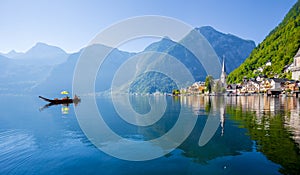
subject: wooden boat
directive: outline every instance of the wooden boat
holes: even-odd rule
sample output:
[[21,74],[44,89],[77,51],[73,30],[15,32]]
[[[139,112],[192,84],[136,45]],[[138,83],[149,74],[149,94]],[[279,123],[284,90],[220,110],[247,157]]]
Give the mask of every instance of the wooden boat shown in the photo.
[[60,99],[57,98],[53,99],[49,99],[41,96],[38,97],[46,101],[51,103],[52,104],[66,104],[73,103],[78,104],[76,103],[80,102],[80,98],[75,95],[74,99],[69,98],[67,97]]

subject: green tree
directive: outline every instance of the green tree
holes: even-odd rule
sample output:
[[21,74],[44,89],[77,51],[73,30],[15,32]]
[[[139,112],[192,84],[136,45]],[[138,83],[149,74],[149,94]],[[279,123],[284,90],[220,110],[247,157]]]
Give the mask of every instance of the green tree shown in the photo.
[[206,78],[205,82],[206,92],[207,90],[210,94],[211,93],[213,85],[213,77],[210,75],[209,74]]
[[296,4],[292,8],[285,17],[283,21],[273,30],[269,34],[264,40],[264,41],[257,46],[252,52],[248,58],[236,69],[229,74],[227,78],[228,83],[238,83],[242,81],[242,77],[246,76],[249,78],[254,78],[256,75],[254,71],[260,67],[264,67],[267,62],[271,60],[272,65],[265,70],[265,74],[270,78],[276,74],[283,78],[283,76],[287,77],[291,74],[283,75],[283,67],[293,62],[293,58],[298,50],[300,46],[300,1],[298,0]]

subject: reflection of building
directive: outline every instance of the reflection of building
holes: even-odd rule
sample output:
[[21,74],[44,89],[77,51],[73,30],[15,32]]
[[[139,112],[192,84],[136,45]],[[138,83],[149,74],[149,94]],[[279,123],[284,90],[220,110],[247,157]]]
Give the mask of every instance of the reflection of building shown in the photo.
[[220,120],[221,132],[221,136],[225,135],[224,134],[224,128],[225,116],[225,112],[226,104],[224,101],[221,105],[220,103]]
[[292,79],[297,80],[299,80],[300,74],[300,47],[294,58],[294,61],[292,69],[291,67],[292,75]]
[[180,102],[184,105],[189,107],[192,108],[193,111],[195,115],[201,115],[205,114],[205,105],[208,104],[209,98],[209,96],[181,96],[180,98]]
[[299,144],[300,147],[300,105],[298,99],[293,98],[292,97],[290,101],[289,99],[286,107],[288,112],[289,110],[290,112],[290,116],[288,115],[285,116],[285,125],[292,133],[292,137],[295,141],[295,142]]

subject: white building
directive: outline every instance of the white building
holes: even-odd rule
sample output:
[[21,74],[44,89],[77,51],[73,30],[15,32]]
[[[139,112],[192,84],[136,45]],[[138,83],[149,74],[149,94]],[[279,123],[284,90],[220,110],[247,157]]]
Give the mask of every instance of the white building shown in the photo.
[[273,78],[273,80],[272,78],[270,82],[271,88],[269,89],[274,90],[281,90],[279,91],[284,90],[284,85],[286,81],[289,81],[286,79]]
[[300,76],[300,47],[294,58],[294,61],[292,69],[291,67],[292,75],[292,79],[295,80],[299,80]]

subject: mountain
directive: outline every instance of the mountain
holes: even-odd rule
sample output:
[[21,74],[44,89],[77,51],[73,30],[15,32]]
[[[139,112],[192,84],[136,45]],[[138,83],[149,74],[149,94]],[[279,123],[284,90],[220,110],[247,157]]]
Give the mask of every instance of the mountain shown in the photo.
[[0,64],[1,62],[0,67],[0,84],[2,79],[2,82],[5,82],[4,79],[6,80],[6,79],[8,75],[7,76],[7,72],[8,74],[7,69],[11,63],[11,60],[8,58],[4,56],[0,55]]
[[[250,55],[241,66],[228,75],[228,83],[241,82],[243,77],[246,76],[249,78],[255,77],[261,74],[263,74],[270,78],[276,76],[284,78],[291,78],[291,73],[282,73],[285,66],[290,64],[293,62],[293,58],[300,46],[300,0],[292,7],[283,20],[276,28],[272,30],[266,38],[254,49]],[[270,66],[265,65],[268,61],[272,62]]]
[[[173,41],[168,38],[164,38],[157,42],[150,44],[143,52],[159,52],[166,53],[176,59],[184,65],[189,71],[193,75],[194,79],[198,81],[200,80],[204,80],[206,76],[206,72],[202,65],[192,52],[183,46]],[[134,93],[153,93],[157,91],[171,93],[173,89],[178,89],[176,83],[169,77],[163,74],[158,72],[151,71],[142,74],[131,84],[129,92]],[[139,65],[139,67],[143,67],[146,71],[150,67],[157,67],[164,64],[169,65],[170,69],[172,69],[173,64],[169,62],[165,63],[161,60],[156,58],[159,57],[154,54],[147,60],[151,60],[151,57],[156,57],[152,59],[153,60],[157,60],[155,64],[155,62],[147,63],[149,62],[144,62],[148,65]],[[178,74],[180,74],[178,70],[174,70]],[[169,58],[165,55],[165,59]],[[179,76],[183,77],[183,75],[179,75]],[[187,87],[190,84],[186,84]],[[188,83],[193,83],[192,81]]]
[[[72,91],[72,86],[73,76],[76,64],[81,55],[84,50],[89,53],[91,57],[96,56],[105,50],[112,49],[112,48],[99,44],[95,44],[82,49],[81,51],[72,54],[68,57],[67,61],[59,65],[55,66],[51,72],[51,75],[49,76],[37,86],[33,90],[34,93],[50,93],[55,94],[63,90],[67,90]],[[105,60],[101,66],[101,68],[96,76],[95,75],[96,80],[96,84],[95,88],[97,92],[99,91],[103,91],[107,90],[111,87],[111,83],[114,75],[117,70],[120,66],[123,63],[130,57],[135,54],[121,51],[117,49],[113,49],[113,51],[107,56]]]
[[192,52],[180,44],[177,43],[173,41],[168,38],[163,38],[163,39],[157,42],[150,44],[145,50],[145,52],[150,51],[167,53],[177,59],[187,67],[197,81],[202,80],[204,80],[206,76],[206,72],[203,67],[202,65]]
[[48,45],[43,43],[38,43],[25,53],[19,53],[12,51],[3,55],[7,56],[0,55],[0,91],[2,93],[18,93],[29,92],[41,82],[47,78],[50,74],[54,66],[62,63],[66,61],[68,54],[61,49],[57,47]]
[[[143,52],[137,53],[131,53],[122,51],[98,44],[89,46],[76,53],[68,54],[60,48],[42,43],[38,43],[32,48],[25,53],[16,56],[12,60],[4,56],[1,57],[0,72],[2,76],[0,76],[0,82],[1,88],[6,90],[0,92],[8,93],[15,92],[36,93],[40,94],[47,93],[56,94],[62,90],[67,90],[71,91],[72,87],[73,76],[76,64],[81,54],[84,50],[89,52],[91,57],[96,56],[109,48],[113,50],[106,58],[96,76],[95,86],[96,92],[105,91],[111,88],[111,84],[115,74],[122,64],[126,64],[128,59],[134,56],[144,55],[150,52],[157,53],[161,53],[172,56],[185,66],[192,75],[196,81],[203,81],[206,76],[206,72],[201,64],[194,54],[183,46],[166,37],[160,41],[150,44]],[[165,57],[161,57],[156,54],[149,54],[138,62],[137,72],[142,73],[132,82],[130,82],[130,92],[151,93],[156,91],[167,92],[171,92],[174,88],[178,88],[173,80],[162,73],[146,71],[164,65],[174,71],[170,72],[175,76],[181,76],[184,70],[178,69],[172,69],[173,63]],[[211,27],[202,27],[194,30],[193,32],[201,32],[207,39],[214,48],[219,59],[224,55],[228,66],[227,71],[237,67],[239,63],[243,61],[254,46],[254,42],[241,39],[232,35],[220,33]],[[181,41],[189,42],[193,37],[190,33]],[[205,48],[198,48],[200,53]],[[220,69],[217,64],[213,69]]]
[[[236,68],[248,57],[251,52],[255,47],[255,43],[249,40],[245,40],[230,34],[225,34],[217,31],[213,28],[209,26],[194,29],[203,35],[208,41],[215,51],[221,63],[223,57],[225,57],[226,72],[229,73]],[[201,63],[197,59],[194,54],[180,44],[176,43],[168,38],[163,38],[162,40],[151,44],[143,51],[146,52],[151,51],[158,52],[162,52],[167,53],[177,59],[181,62],[187,67],[194,77],[195,81],[204,81],[207,74]],[[137,80],[132,83],[130,91],[133,93],[135,92],[142,93],[153,93],[157,91],[170,93],[173,89],[177,88],[174,82],[169,79],[165,75],[153,72],[149,72],[142,75],[137,78]],[[193,37],[191,33],[182,40],[186,38]]]
[[66,61],[67,57],[69,56],[65,51],[58,47],[49,45],[40,42],[38,43],[26,52],[23,54],[19,54],[13,58],[19,60],[20,64],[24,64],[53,65],[60,64]]
[[51,66],[45,65],[22,65],[16,60],[2,56],[0,55],[0,92],[3,93],[22,93],[28,91],[38,83],[48,76],[49,72],[51,72]]
[[25,53],[19,52],[14,51],[16,50],[11,50],[11,51],[5,54],[0,54],[8,58],[14,58],[22,55]]
[[32,93],[43,94],[45,93],[50,94],[56,94],[62,91],[63,90],[67,90],[71,91],[72,87],[73,74],[74,72],[77,61],[81,53],[81,50],[80,52],[74,53],[70,55],[67,59],[67,61],[54,67],[49,74],[44,80],[40,82],[33,88]]
[[178,88],[175,82],[170,78],[161,73],[157,72],[148,72],[137,77],[137,78],[131,85],[129,91],[131,93],[146,93],[165,92],[172,92],[172,89],[178,89]]
[[205,26],[200,28],[196,28],[196,30],[200,32],[208,41],[214,49],[216,53],[219,57],[221,62],[224,55],[225,61],[226,73],[228,74],[239,66],[249,56],[252,51],[256,46],[254,42],[254,41],[249,40],[245,40],[231,34],[226,34],[219,32],[213,28],[209,26]]

